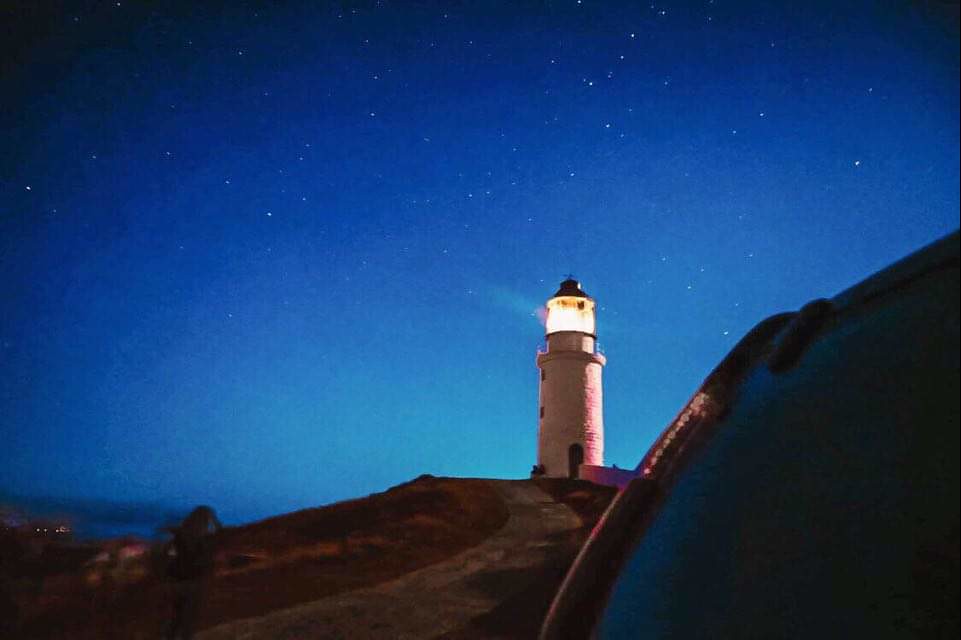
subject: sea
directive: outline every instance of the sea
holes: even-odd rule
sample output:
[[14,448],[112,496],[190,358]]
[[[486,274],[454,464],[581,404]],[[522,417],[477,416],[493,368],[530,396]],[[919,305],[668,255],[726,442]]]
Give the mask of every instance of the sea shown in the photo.
[[[102,499],[24,496],[8,493],[0,489],[0,523],[15,527],[28,521],[40,521],[55,525],[64,523],[70,527],[73,539],[83,541],[127,537],[134,537],[146,540],[160,540],[169,537],[169,530],[179,524],[197,504],[172,505],[155,502],[125,502]],[[240,525],[299,509],[318,506],[323,503],[306,503],[289,500],[276,500],[255,504],[249,501],[241,504],[224,503],[215,505],[218,518],[226,526]]]
[[166,535],[165,528],[177,525],[190,509],[152,503],[115,502],[103,500],[44,497],[30,497],[0,494],[0,516],[7,526],[15,526],[28,522],[40,521],[56,525],[65,524],[70,527],[73,538],[79,540],[95,540],[125,537],[135,537],[146,540],[160,539]]

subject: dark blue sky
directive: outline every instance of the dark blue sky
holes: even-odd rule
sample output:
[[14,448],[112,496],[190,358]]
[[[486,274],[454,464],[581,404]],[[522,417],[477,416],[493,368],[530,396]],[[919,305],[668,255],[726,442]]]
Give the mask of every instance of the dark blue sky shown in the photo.
[[420,473],[523,478],[534,462],[537,414],[535,350],[543,332],[533,312],[571,271],[599,302],[598,333],[608,357],[605,379],[606,462],[632,467],[718,359],[759,319],[835,292],[959,226],[959,52],[957,18],[905,3],[640,3],[559,2],[264,4],[158,3],[151,10],[125,2],[85,2],[44,11],[15,6],[4,15],[0,177],[0,423],[3,439],[0,491],[213,505],[232,521],[374,492]]

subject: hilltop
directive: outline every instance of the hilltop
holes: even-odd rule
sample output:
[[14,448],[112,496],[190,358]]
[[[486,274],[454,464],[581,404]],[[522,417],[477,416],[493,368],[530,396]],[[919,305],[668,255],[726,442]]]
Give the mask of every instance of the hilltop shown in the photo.
[[[254,637],[284,637],[283,621],[305,616],[319,625],[348,625],[352,634],[359,621],[310,618],[312,611],[347,611],[369,626],[358,637],[388,637],[390,625],[413,624],[417,621],[401,615],[373,624],[363,610],[391,611],[384,599],[405,610],[410,605],[404,599],[419,598],[417,589],[441,580],[446,591],[473,594],[468,600],[422,607],[420,625],[434,625],[434,616],[443,616],[444,629],[456,637],[530,637],[577,550],[613,495],[612,489],[570,480],[503,481],[423,477],[367,497],[287,514],[222,531],[218,543],[217,567],[203,611],[201,627],[212,630],[204,637],[231,637],[241,624]],[[81,563],[35,579],[23,573],[14,582],[16,600],[22,611],[24,637],[156,638],[168,611],[169,591],[159,577],[162,565],[155,550],[131,551],[125,559],[114,549],[114,564]],[[337,598],[349,598],[352,608],[343,607]]]

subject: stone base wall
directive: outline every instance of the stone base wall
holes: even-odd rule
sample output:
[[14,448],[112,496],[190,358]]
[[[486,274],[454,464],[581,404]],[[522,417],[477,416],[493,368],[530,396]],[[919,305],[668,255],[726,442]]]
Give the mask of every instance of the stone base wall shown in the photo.
[[585,464],[579,466],[579,478],[590,481],[596,484],[616,487],[620,489],[626,486],[635,476],[635,471],[631,469],[625,469]]

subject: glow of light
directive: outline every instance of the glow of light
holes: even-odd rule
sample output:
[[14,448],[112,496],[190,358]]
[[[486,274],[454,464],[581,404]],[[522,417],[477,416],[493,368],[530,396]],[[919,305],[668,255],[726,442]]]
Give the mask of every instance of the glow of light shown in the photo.
[[542,326],[546,326],[547,314],[547,309],[545,306],[541,306],[534,310],[534,314]]
[[546,333],[550,334],[562,331],[577,331],[595,336],[595,304],[593,300],[584,297],[568,296],[560,296],[550,299],[547,303]]

